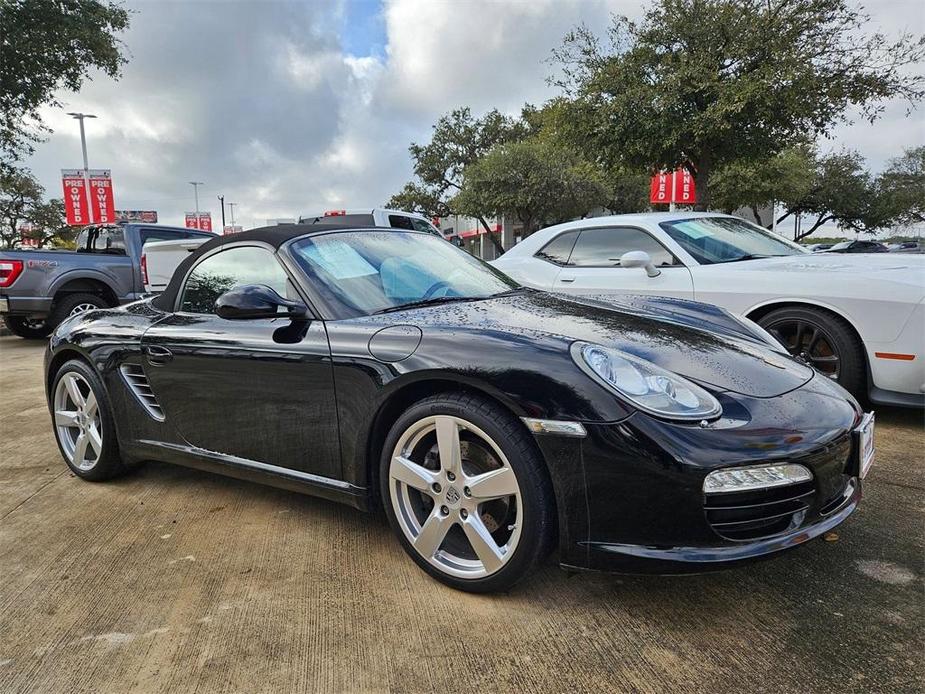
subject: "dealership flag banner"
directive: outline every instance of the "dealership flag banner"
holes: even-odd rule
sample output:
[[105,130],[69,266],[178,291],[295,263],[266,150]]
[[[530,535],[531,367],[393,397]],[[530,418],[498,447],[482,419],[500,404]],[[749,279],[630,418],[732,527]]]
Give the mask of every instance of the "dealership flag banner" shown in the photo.
[[690,173],[685,169],[680,169],[670,173],[659,173],[652,177],[650,189],[650,202],[656,204],[668,204],[672,203],[691,204],[696,203],[696,192],[694,180]]
[[63,197],[66,215],[66,223],[71,226],[82,226],[89,223],[89,208],[85,183],[82,170],[62,169]]
[[90,201],[93,206],[93,219],[96,224],[114,223],[116,219],[112,184],[110,170],[89,170],[90,193]]
[[197,214],[196,212],[187,212],[185,215],[185,227],[187,228],[198,229],[211,232],[212,230],[211,213],[207,212],[201,212]]

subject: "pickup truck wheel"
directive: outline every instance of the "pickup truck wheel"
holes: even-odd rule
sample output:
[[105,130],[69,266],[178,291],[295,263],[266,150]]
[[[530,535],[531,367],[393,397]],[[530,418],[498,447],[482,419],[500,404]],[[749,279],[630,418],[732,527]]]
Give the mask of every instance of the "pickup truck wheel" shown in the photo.
[[48,319],[48,324],[52,325],[52,329],[71,316],[88,311],[103,308],[109,307],[109,305],[103,298],[98,295],[86,293],[76,293],[74,294],[66,294],[55,302]]
[[10,331],[14,334],[22,338],[29,339],[44,339],[51,333],[52,329],[45,320],[37,319],[33,319],[21,316],[12,316],[8,315],[4,317],[4,322]]

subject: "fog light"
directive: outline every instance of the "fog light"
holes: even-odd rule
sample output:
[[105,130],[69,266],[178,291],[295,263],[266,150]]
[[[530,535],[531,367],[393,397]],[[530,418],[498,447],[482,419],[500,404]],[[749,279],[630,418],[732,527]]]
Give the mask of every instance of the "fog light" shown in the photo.
[[812,480],[812,474],[805,466],[795,464],[749,466],[723,469],[714,471],[708,474],[704,481],[703,488],[705,493],[717,493],[741,491],[778,487],[806,482]]

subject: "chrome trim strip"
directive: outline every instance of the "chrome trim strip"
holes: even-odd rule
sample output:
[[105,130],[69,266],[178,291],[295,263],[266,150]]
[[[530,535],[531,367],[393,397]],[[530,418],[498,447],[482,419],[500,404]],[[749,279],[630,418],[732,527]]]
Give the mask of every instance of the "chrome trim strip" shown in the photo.
[[587,436],[587,432],[584,426],[580,422],[557,420],[540,419],[523,417],[522,420],[533,434],[544,434],[565,436],[583,438]]
[[167,449],[189,455],[208,459],[215,462],[231,466],[252,469],[308,483],[316,486],[328,488],[355,494],[365,493],[365,488],[356,486],[344,481],[282,467],[207,450],[192,446],[149,440],[138,440],[142,444]]

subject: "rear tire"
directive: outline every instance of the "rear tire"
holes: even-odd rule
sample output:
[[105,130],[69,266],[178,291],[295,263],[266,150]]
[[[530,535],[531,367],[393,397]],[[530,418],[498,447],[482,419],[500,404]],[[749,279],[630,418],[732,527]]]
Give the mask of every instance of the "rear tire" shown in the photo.
[[857,398],[863,400],[867,394],[866,365],[863,346],[849,324],[839,317],[819,309],[793,306],[772,310],[758,320],[759,325],[770,332],[784,344],[792,355],[799,356],[823,374],[831,378]]
[[25,339],[44,339],[52,332],[52,328],[47,321],[43,321],[21,316],[6,315],[3,320],[7,327],[13,334]]
[[47,321],[52,330],[69,317],[86,311],[109,307],[109,303],[99,295],[87,293],[66,294],[56,300]]
[[426,572],[449,587],[477,593],[507,590],[526,575],[549,553],[555,536],[555,500],[547,470],[531,436],[515,416],[490,400],[474,395],[455,393],[431,396],[411,407],[394,423],[385,442],[380,463],[380,485],[383,504],[392,527],[407,554]]
[[106,391],[93,369],[83,361],[71,360],[63,364],[55,375],[51,390],[51,413],[56,440],[64,460],[72,472],[80,478],[90,481],[102,481],[111,479],[125,473],[128,469],[121,459],[111,408]]

